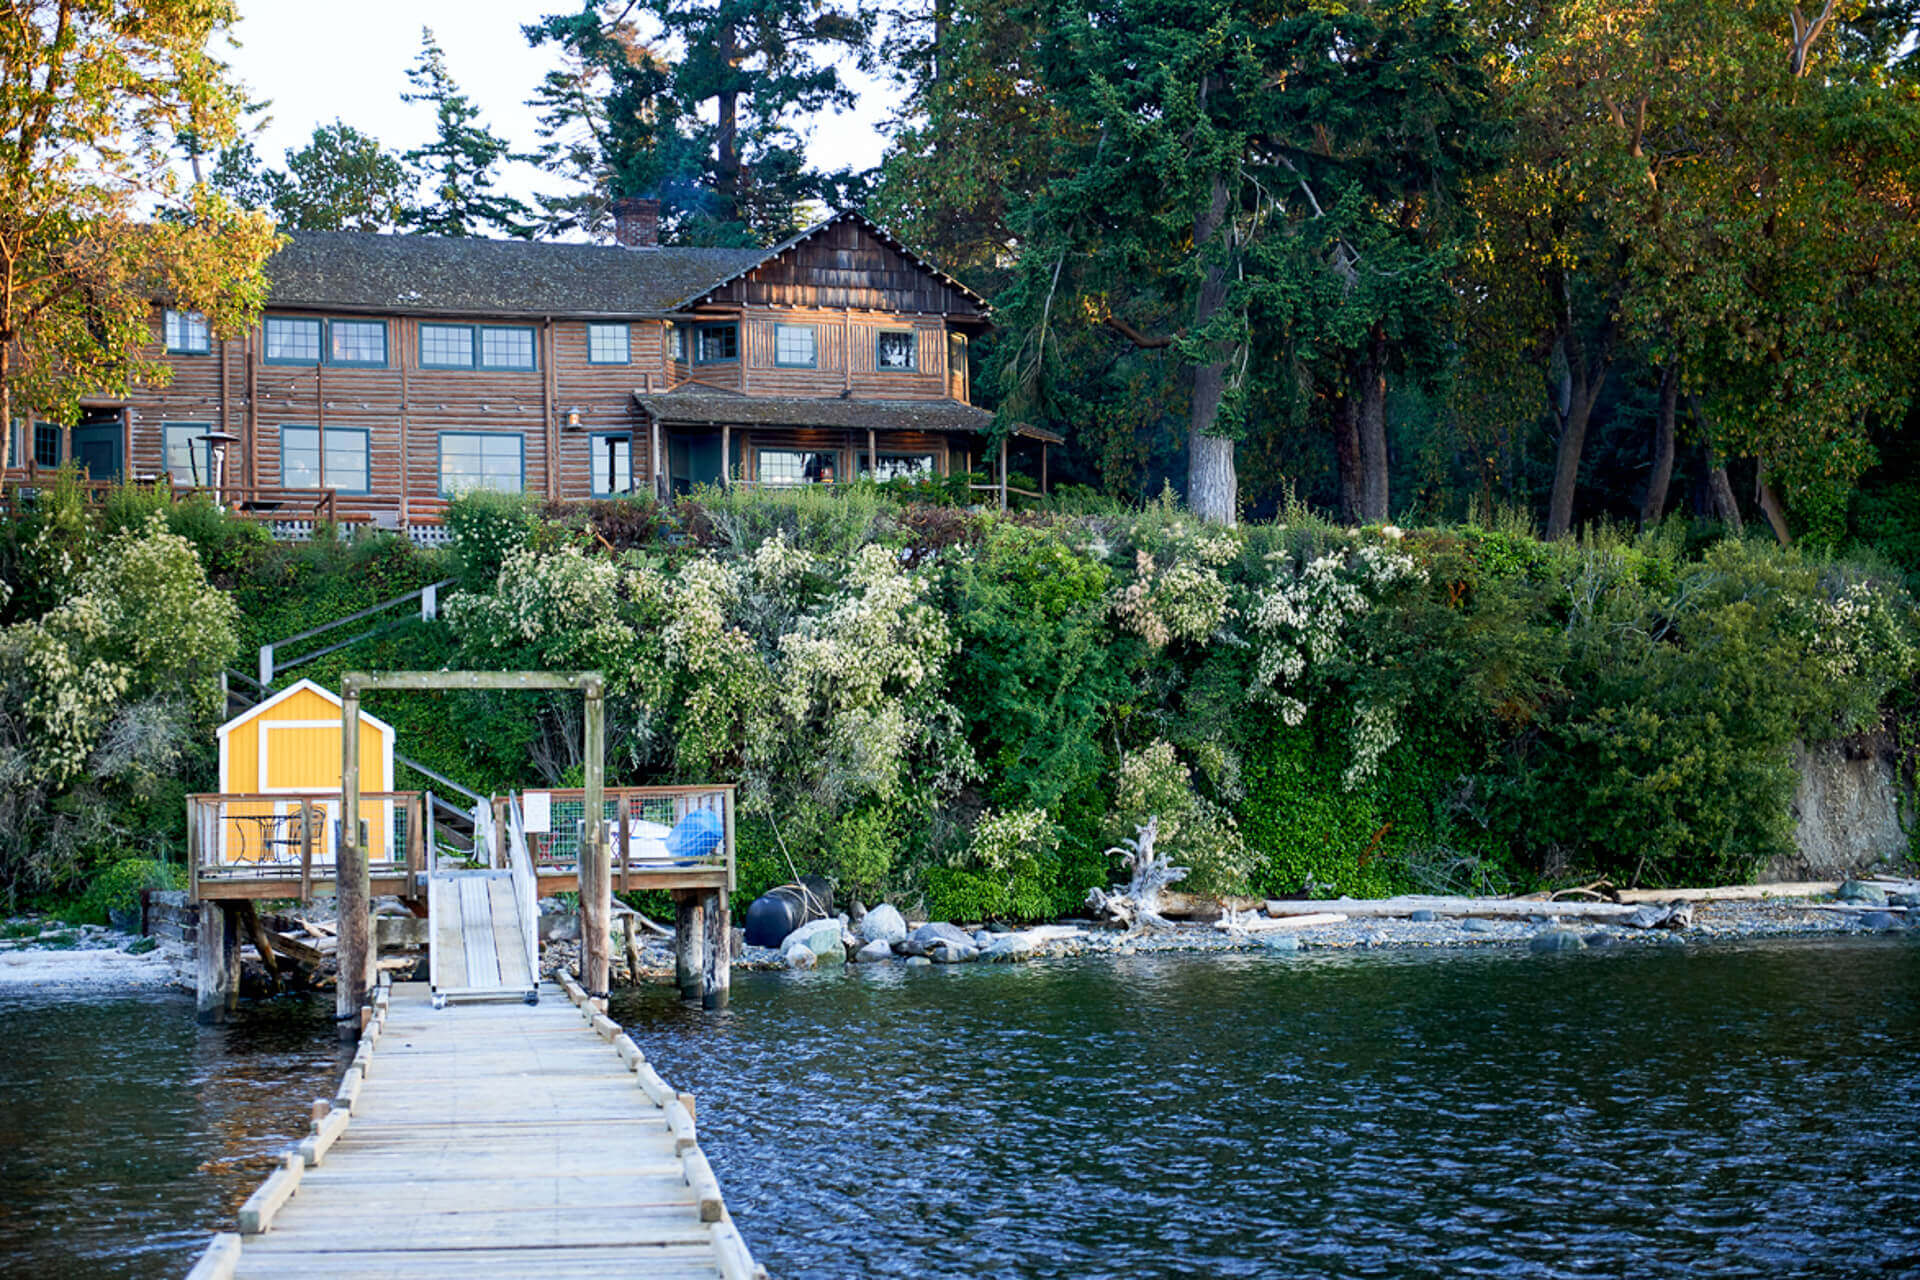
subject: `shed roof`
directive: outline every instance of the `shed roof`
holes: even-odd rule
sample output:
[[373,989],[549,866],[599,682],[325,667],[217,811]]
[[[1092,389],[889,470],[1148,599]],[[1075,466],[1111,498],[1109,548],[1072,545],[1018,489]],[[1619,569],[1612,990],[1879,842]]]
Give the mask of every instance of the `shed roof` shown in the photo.
[[671,247],[636,249],[613,246],[353,232],[293,232],[288,243],[269,259],[270,305],[357,311],[452,313],[525,316],[648,315],[669,313],[688,297],[766,258],[763,250]]
[[[310,679],[303,679],[233,717],[217,729],[217,738],[224,738],[237,726],[260,716],[303,691],[311,691],[338,708],[343,707],[342,698]],[[360,720],[387,735],[390,741],[394,730],[390,724],[362,710]]]

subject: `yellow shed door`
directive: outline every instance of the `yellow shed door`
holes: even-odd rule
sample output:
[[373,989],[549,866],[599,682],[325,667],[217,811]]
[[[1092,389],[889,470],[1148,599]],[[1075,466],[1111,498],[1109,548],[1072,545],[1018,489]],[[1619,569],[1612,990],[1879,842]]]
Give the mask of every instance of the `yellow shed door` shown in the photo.
[[[260,771],[265,792],[329,792],[337,797],[341,782],[341,729],[339,721],[268,721],[259,722]],[[392,801],[363,802],[361,815],[367,831],[367,853],[370,861],[384,861],[391,837]],[[380,732],[363,723],[360,734],[361,792],[380,789],[384,762],[384,744]],[[326,802],[325,856],[333,856],[336,825],[340,817],[338,798]]]

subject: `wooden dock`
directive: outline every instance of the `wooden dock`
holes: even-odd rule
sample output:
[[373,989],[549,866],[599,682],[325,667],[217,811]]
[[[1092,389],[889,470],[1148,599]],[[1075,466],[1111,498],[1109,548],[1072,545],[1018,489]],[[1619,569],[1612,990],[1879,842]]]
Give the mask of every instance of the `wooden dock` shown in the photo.
[[544,983],[539,1003],[468,1004],[435,1009],[426,983],[380,988],[358,1051],[333,1100],[314,1104],[313,1131],[241,1209],[239,1231],[216,1236],[188,1279],[331,1280],[420,1277],[550,1280],[554,1277],[715,1277],[742,1280],[764,1277],[734,1226],[695,1133],[692,1095],[673,1093],[627,1036],[568,974],[560,987]]

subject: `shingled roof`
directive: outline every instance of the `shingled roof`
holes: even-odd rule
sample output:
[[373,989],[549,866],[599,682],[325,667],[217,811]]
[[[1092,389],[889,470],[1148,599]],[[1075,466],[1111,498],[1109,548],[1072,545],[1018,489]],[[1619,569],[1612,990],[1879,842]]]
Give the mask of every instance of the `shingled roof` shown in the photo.
[[[664,425],[800,428],[986,433],[995,419],[990,412],[955,400],[885,400],[832,397],[779,397],[684,389],[666,393],[634,392],[633,400],[649,415]],[[1046,429],[1022,425],[1014,427],[1014,435],[1061,444],[1065,437]]]
[[685,298],[765,259],[764,250],[668,247],[639,249],[593,245],[344,232],[297,232],[267,263],[271,305],[341,310],[531,316],[655,315],[670,312]]

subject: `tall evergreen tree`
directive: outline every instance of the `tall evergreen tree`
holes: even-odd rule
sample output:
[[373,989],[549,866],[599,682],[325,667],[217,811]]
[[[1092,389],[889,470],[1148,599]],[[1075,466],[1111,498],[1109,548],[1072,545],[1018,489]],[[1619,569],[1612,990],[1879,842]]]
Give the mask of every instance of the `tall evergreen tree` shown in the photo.
[[531,211],[522,200],[498,190],[499,167],[509,160],[524,159],[480,123],[480,111],[454,81],[442,49],[430,29],[423,27],[421,58],[407,73],[414,91],[401,94],[403,101],[430,103],[435,110],[436,130],[434,141],[405,153],[405,162],[420,176],[425,197],[407,218],[411,229],[442,236],[476,236],[491,232],[520,237],[532,236]]

